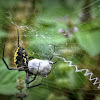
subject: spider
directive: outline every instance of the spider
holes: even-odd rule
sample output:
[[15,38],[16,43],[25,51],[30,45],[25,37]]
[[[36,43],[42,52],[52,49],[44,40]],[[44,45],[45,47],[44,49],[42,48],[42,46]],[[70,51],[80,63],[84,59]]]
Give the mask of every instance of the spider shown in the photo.
[[[31,88],[41,85],[43,81],[44,77],[46,77],[51,71],[52,65],[58,62],[58,61],[53,62],[51,61],[53,58],[53,54],[52,57],[48,60],[34,59],[34,57],[28,57],[27,53],[24,48],[22,48],[19,44],[19,33],[17,29],[18,41],[18,47],[14,55],[14,62],[16,66],[16,68],[13,68],[9,67],[4,58],[5,47],[5,43],[4,42],[3,54],[2,59],[8,70],[12,70],[25,71],[26,73],[26,86],[28,89]],[[36,80],[37,75],[43,76],[42,77],[42,78],[41,82],[35,85],[31,85],[30,87],[30,83],[31,83]],[[29,81],[29,77],[32,76],[33,74],[34,76],[31,81]],[[29,59],[33,58],[32,59],[32,60]]]

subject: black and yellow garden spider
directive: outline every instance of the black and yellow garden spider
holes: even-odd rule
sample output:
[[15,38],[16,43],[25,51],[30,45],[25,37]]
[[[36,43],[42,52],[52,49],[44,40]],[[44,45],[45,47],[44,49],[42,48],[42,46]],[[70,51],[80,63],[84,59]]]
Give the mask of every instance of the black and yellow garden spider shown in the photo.
[[[53,64],[54,64],[59,61],[52,62],[51,60],[53,59],[53,55],[49,60],[46,60],[34,59],[34,57],[28,57],[27,52],[26,53],[25,49],[22,48],[19,44],[19,33],[17,29],[18,39],[18,47],[14,55],[14,62],[16,66],[16,68],[10,68],[6,62],[4,58],[5,46],[5,42],[4,45],[3,54],[2,59],[8,70],[12,70],[25,71],[26,73],[26,87],[29,88],[35,87],[41,85],[45,76],[47,76],[50,72]],[[37,76],[38,75],[42,76],[42,79],[40,83],[35,85],[29,86],[29,84],[35,80]],[[29,82],[29,77],[31,76],[34,75],[33,79],[30,81]],[[32,60],[29,59],[33,58],[32,59]]]

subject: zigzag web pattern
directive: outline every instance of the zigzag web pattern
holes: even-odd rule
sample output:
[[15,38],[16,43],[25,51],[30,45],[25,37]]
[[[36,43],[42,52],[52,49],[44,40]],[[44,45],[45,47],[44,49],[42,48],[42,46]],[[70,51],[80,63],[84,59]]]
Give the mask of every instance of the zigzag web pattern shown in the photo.
[[[68,65],[69,67],[75,67],[76,69],[75,72],[82,72],[82,71],[85,71],[84,76],[89,76],[89,80],[92,81],[94,80],[93,85],[95,85],[98,84],[98,87],[97,88],[100,89],[100,82],[98,77],[93,78],[93,76],[94,74],[90,71],[88,69],[80,69],[79,71],[78,66],[75,65],[72,65],[72,61],[68,61],[64,58],[63,57],[56,56],[58,58],[62,59],[65,62],[67,63],[68,62],[70,64]],[[90,75],[90,76],[89,76]]]

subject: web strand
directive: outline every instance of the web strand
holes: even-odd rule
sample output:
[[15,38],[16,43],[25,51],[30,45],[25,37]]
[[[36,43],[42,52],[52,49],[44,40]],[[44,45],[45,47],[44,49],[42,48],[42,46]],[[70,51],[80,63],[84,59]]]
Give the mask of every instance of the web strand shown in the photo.
[[91,81],[96,80],[93,82],[93,86],[94,85],[98,84],[98,87],[96,88],[100,89],[100,82],[98,78],[97,77],[93,78],[92,78],[94,74],[87,69],[80,69],[79,71],[78,66],[74,65],[72,65],[72,61],[68,61],[64,58],[57,56],[55,57],[62,59],[64,62],[69,63],[69,67],[75,67],[76,68],[75,72],[81,72],[85,71],[84,77],[85,76],[89,76],[90,74],[89,80]]

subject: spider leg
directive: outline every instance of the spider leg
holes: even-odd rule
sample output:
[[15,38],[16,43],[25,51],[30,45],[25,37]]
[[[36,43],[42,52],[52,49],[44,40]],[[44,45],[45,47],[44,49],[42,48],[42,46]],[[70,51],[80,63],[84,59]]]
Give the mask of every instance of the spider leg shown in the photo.
[[26,84],[29,84],[35,80],[37,75],[36,74],[30,82],[29,80],[29,76],[29,75],[25,77],[27,77],[26,80]]
[[56,63],[61,60],[59,58],[57,61],[53,62],[54,65]]
[[2,59],[8,70],[17,70],[22,69],[22,67],[16,68],[10,68],[6,62],[4,58],[5,47],[5,43],[4,42],[3,54]]
[[19,46],[19,33],[18,29],[17,29],[18,41],[18,48]]
[[53,54],[49,60],[51,61],[53,59],[54,55]]
[[29,86],[29,84],[35,80],[39,70],[40,62],[39,64],[37,73],[31,81],[29,81],[29,74],[27,72],[26,79],[26,86],[28,89],[31,88],[41,85],[43,81],[44,77],[43,75],[42,78],[41,82],[35,85]]
[[36,73],[34,77],[30,82],[29,79],[29,75],[27,71],[26,78],[26,83],[28,84],[34,81],[35,80],[39,70],[40,62],[39,64],[37,74]]
[[[26,85],[28,89],[39,86],[42,84],[44,77],[43,75],[42,78],[41,82],[35,85],[29,86],[29,84],[27,82]],[[28,76],[28,78],[29,78],[29,77]]]
[[33,59],[35,58],[31,56],[27,58],[30,59],[32,58]]

